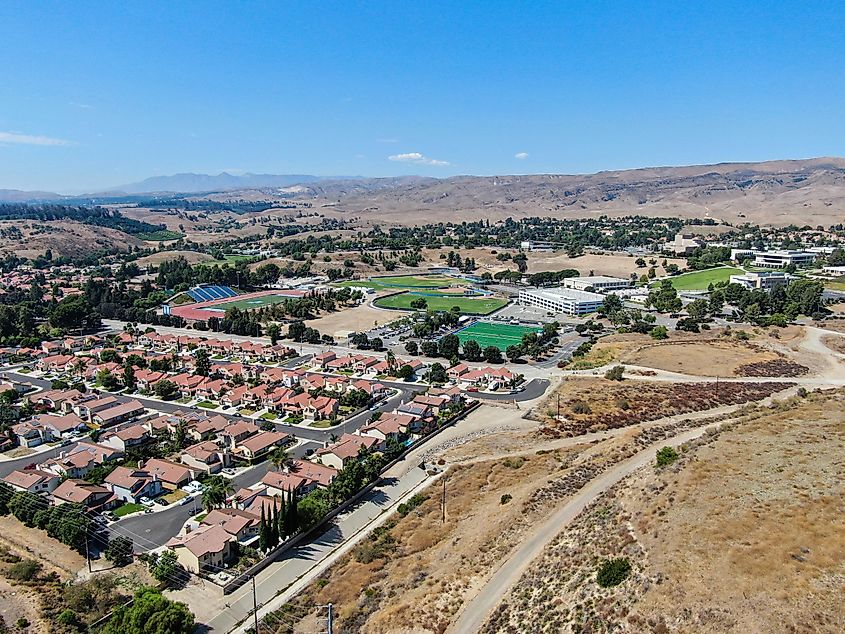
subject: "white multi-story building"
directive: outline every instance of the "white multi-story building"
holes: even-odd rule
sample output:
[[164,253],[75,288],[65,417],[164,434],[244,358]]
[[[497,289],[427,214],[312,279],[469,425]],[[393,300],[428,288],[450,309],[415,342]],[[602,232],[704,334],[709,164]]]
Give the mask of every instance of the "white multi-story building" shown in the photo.
[[826,266],[822,268],[822,273],[825,275],[840,277],[838,276],[845,276],[845,266]]
[[518,299],[520,304],[538,307],[553,313],[561,313],[569,315],[582,315],[594,312],[603,304],[605,296],[597,293],[559,287],[546,289],[530,289],[520,290]]
[[805,266],[813,263],[818,254],[812,252],[795,250],[775,250],[777,251],[754,252],[754,266],[770,268],[783,268],[792,264],[796,266]]
[[598,275],[600,276],[584,276],[567,278],[563,280],[564,287],[582,291],[586,291],[591,290],[595,292],[601,293],[628,288],[631,286],[631,281],[627,279]]
[[522,241],[520,247],[523,251],[550,252],[562,248],[562,245],[546,241]]
[[752,272],[736,275],[731,275],[729,279],[730,283],[736,283],[741,285],[750,290],[759,289],[767,291],[786,284],[793,278],[786,273],[771,271],[773,272]]

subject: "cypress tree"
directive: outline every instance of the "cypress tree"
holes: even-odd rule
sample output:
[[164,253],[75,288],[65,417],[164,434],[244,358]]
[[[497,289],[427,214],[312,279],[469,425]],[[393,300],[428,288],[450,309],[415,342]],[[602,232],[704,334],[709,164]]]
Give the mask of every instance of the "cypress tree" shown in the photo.
[[260,523],[259,530],[259,548],[262,552],[266,552],[268,550],[269,540],[268,529],[266,521],[265,514],[264,506],[262,504],[261,513]]
[[281,541],[282,540],[287,537],[288,533],[287,514],[287,506],[284,494],[283,493],[281,500],[280,516],[278,523],[278,529]]
[[270,522],[270,543],[271,547],[275,547],[279,544],[278,521],[278,515],[277,506],[274,498],[274,502]]

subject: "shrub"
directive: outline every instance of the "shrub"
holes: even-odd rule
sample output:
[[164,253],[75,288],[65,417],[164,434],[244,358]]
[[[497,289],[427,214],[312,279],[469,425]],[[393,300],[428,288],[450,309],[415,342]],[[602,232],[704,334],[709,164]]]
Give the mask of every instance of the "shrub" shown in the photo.
[[71,626],[75,626],[78,622],[78,618],[76,614],[73,610],[69,609],[65,609],[58,615],[57,620],[60,624]]
[[513,458],[507,458],[503,461],[503,465],[511,469],[518,469],[525,463],[525,457],[520,456]]
[[797,391],[797,395],[801,398],[806,398],[807,394],[808,396],[808,391],[803,387],[799,387]]
[[616,586],[622,583],[630,574],[632,568],[630,562],[625,558],[614,558],[616,559],[604,560],[599,567],[596,580],[599,586],[606,588]]
[[10,579],[18,581],[30,581],[36,577],[42,566],[36,560],[24,560],[10,566],[6,572],[6,576]]
[[512,500],[512,496],[509,494],[503,494],[500,499],[500,504],[503,505],[508,503]]
[[575,414],[585,415],[593,413],[591,407],[586,403],[582,401],[578,401],[573,404],[572,409]]
[[628,400],[623,398],[619,398],[621,399],[617,399],[616,404],[617,407],[622,410],[629,410],[630,408],[630,404]]
[[679,456],[676,450],[669,446],[665,446],[657,451],[656,458],[657,467],[662,468],[671,464],[677,460]]
[[605,378],[609,380],[622,381],[624,377],[624,366],[620,365],[616,365],[605,372]]

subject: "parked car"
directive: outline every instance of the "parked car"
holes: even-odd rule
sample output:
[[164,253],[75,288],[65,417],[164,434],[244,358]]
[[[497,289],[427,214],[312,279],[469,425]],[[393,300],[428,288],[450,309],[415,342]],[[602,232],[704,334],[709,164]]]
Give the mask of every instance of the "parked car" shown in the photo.
[[153,501],[149,498],[145,496],[139,499],[140,504],[144,505],[145,506],[151,506],[153,505]]

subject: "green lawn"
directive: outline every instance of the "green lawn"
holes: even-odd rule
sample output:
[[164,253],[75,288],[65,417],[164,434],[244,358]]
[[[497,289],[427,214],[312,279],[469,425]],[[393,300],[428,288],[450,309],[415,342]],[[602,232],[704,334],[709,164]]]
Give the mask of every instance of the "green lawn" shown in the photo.
[[118,517],[122,517],[134,513],[142,511],[146,508],[143,505],[134,503],[126,503],[116,509],[112,512]]
[[339,424],[341,421],[338,420],[333,422],[329,419],[324,419],[322,420],[316,421],[310,424],[310,427],[323,429],[333,427]]
[[459,307],[464,314],[487,315],[507,305],[508,301],[499,297],[485,296],[471,297],[447,295],[425,296],[408,293],[401,294],[380,298],[373,303],[376,307],[404,310],[413,310],[410,303],[422,297],[427,303],[427,309],[437,311],[449,311],[455,306]]
[[272,412],[266,412],[262,414],[261,413],[260,418],[266,420],[271,420],[269,421],[275,420],[278,418],[277,414],[276,414]]
[[284,295],[267,295],[248,299],[234,300],[229,302],[225,302],[217,304],[210,308],[216,311],[225,310],[232,308],[237,308],[241,310],[247,310],[259,308],[266,305],[281,303],[287,300],[298,298]]
[[334,284],[337,286],[354,286],[371,288],[377,290],[415,289],[426,288],[432,289],[449,287],[461,281],[459,279],[441,275],[432,275],[430,276],[420,275],[418,276],[390,276],[373,278],[368,280],[350,280]]
[[845,276],[829,281],[824,281],[824,287],[829,290],[842,292],[845,291]]
[[[690,272],[674,277],[668,278],[672,283],[676,290],[682,291],[691,290],[706,290],[711,283],[716,283],[724,281],[728,281],[731,275],[743,274],[743,270],[733,267],[720,267],[711,269]],[[660,282],[652,283],[652,286],[657,286]]]
[[246,408],[239,410],[239,414],[243,416],[248,416],[254,414],[255,412],[254,410],[247,408]]
[[540,329],[536,328],[505,324],[498,324],[482,322],[477,322],[456,333],[462,344],[469,340],[474,340],[483,348],[494,345],[503,351],[509,346],[521,343],[523,335],[529,332],[540,332]]
[[207,401],[201,401],[196,404],[197,408],[198,407],[209,409],[215,409],[218,405],[215,403],[205,400]]

